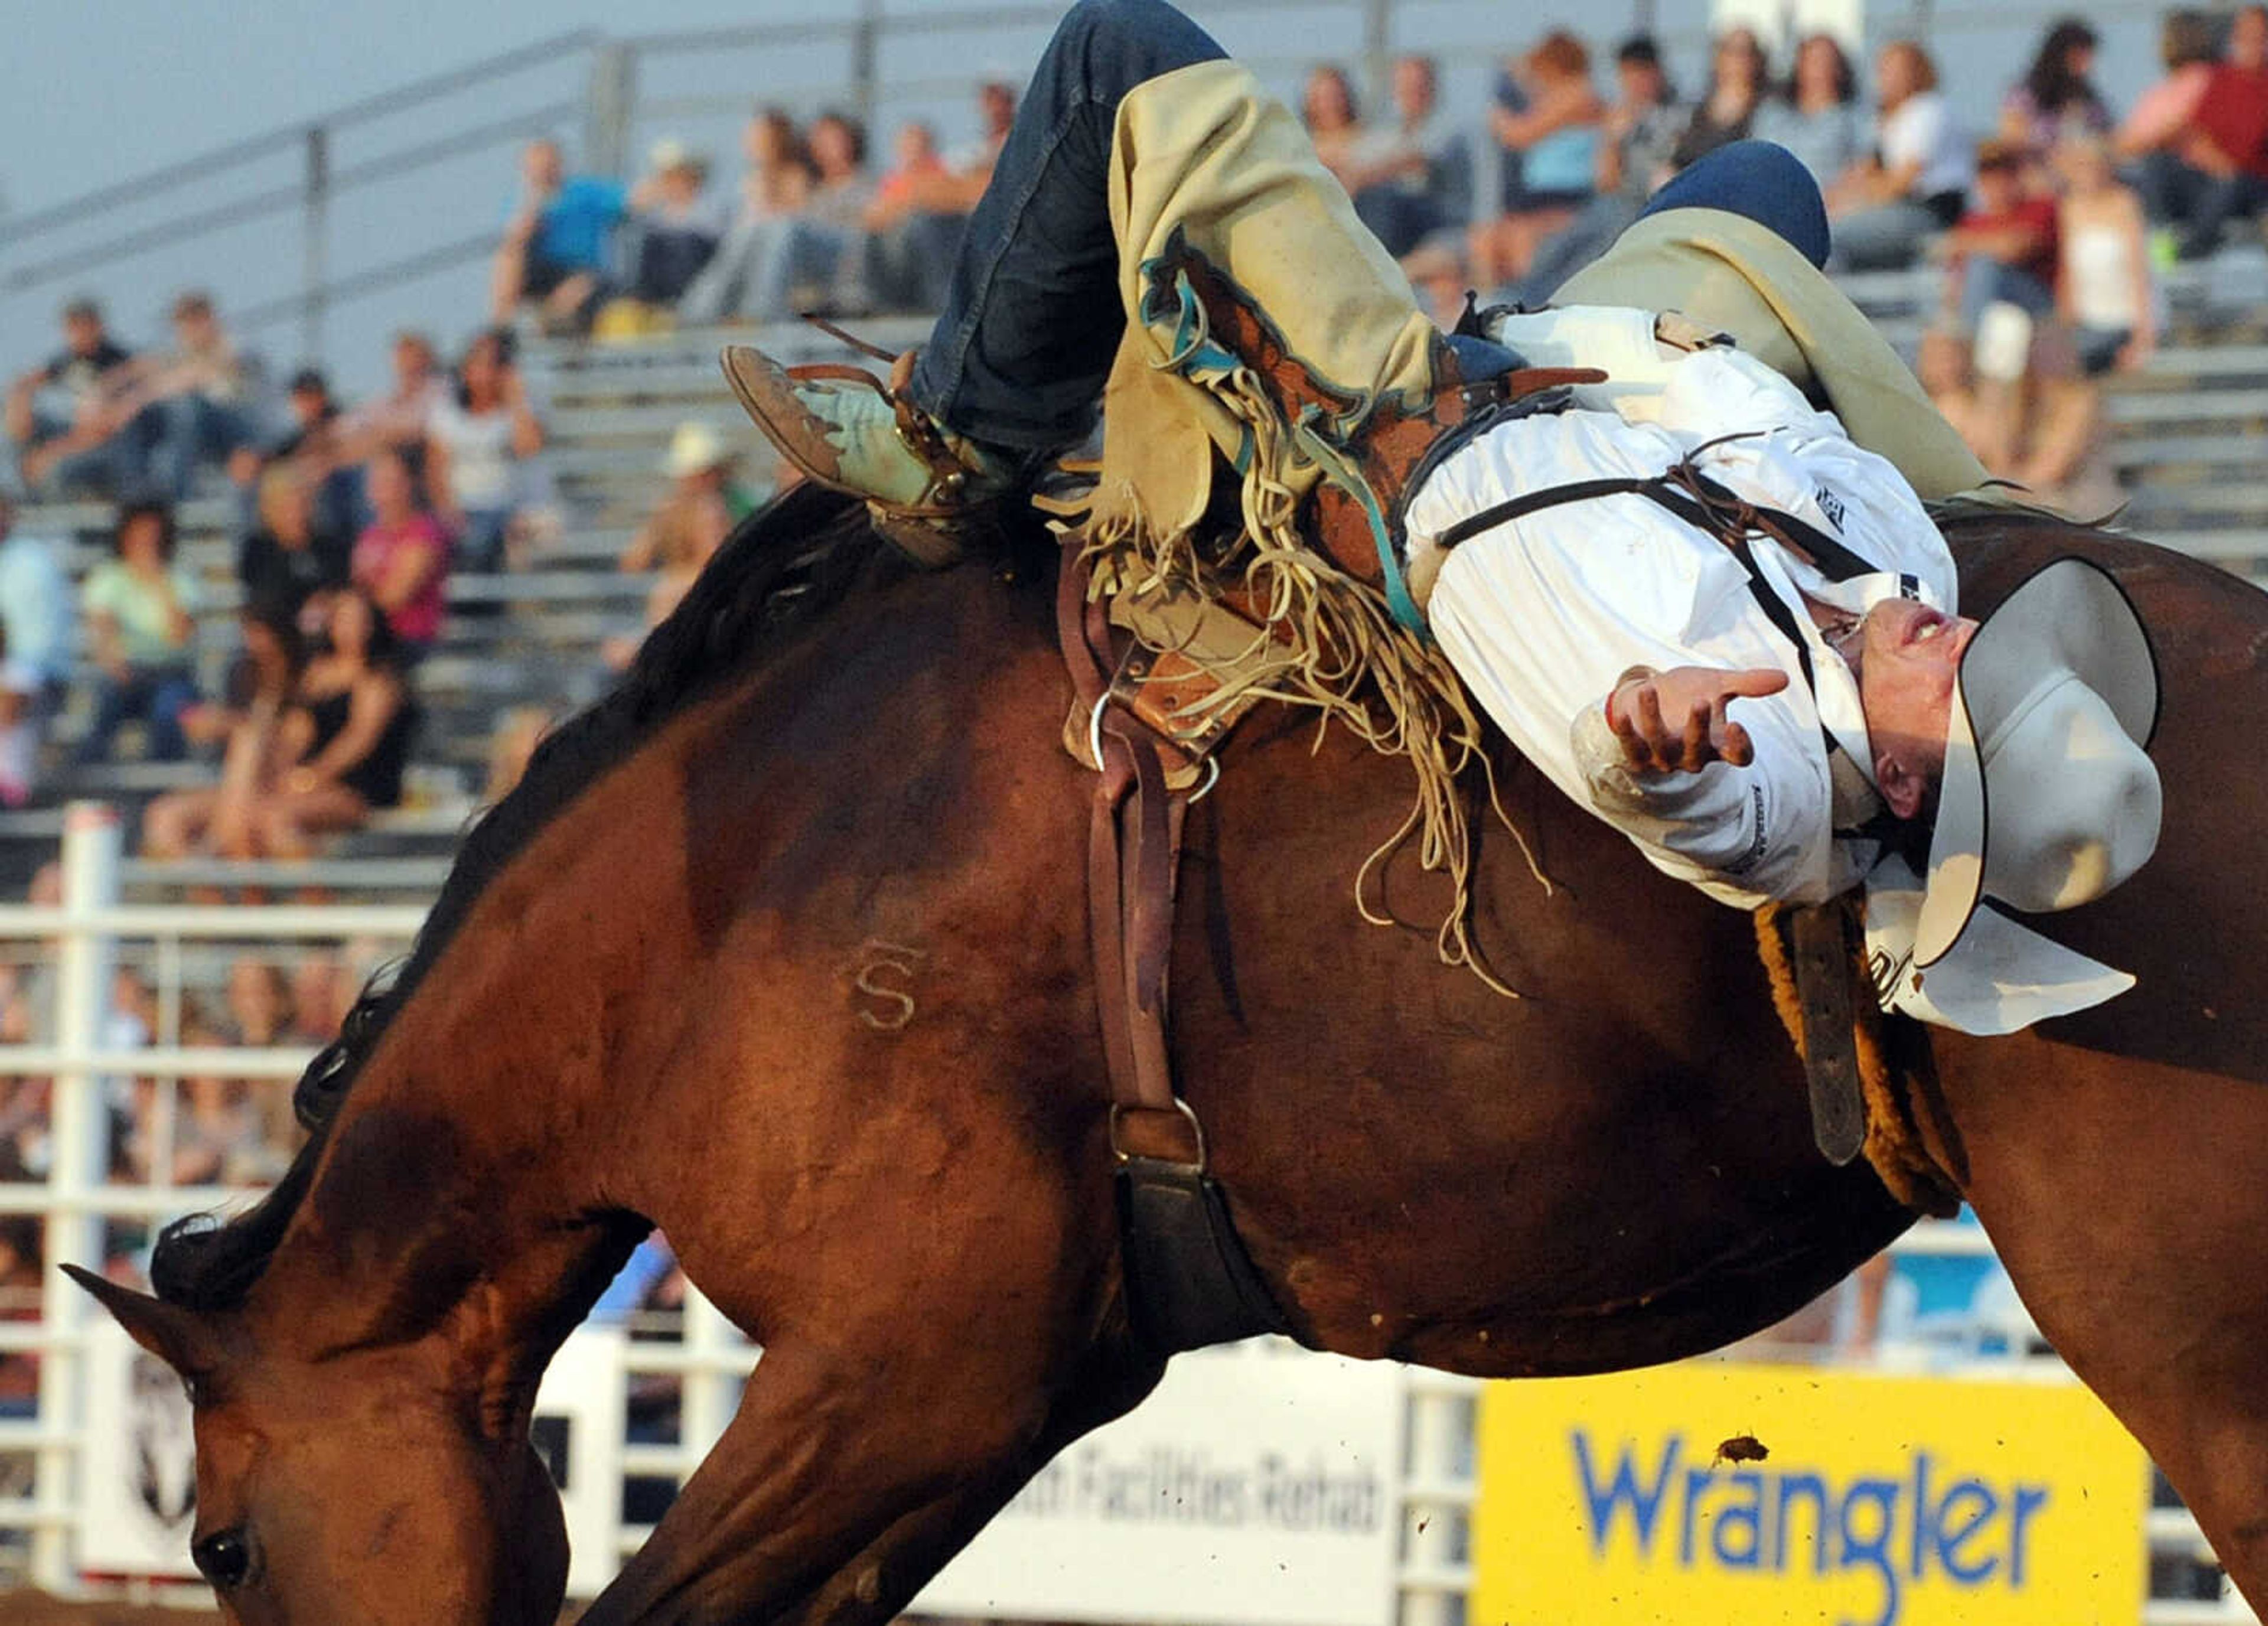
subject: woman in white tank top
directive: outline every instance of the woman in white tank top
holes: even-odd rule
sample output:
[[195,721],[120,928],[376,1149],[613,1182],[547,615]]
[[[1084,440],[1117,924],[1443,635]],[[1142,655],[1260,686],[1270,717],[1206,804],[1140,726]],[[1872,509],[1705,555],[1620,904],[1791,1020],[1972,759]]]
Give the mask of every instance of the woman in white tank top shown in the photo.
[[2156,346],[2155,289],[2146,245],[2143,211],[2138,196],[2115,179],[2106,146],[2097,138],[2073,138],[2058,144],[2054,158],[2066,187],[2059,214],[2061,251],[2060,303],[2073,329],[2085,372],[2092,378],[2113,369],[2131,370],[2145,364]]

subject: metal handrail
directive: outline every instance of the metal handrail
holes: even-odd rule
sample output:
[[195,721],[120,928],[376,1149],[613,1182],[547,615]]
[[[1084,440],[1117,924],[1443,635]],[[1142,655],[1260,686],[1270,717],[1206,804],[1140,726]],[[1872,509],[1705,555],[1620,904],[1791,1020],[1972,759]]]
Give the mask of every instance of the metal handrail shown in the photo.
[[416,107],[499,75],[560,60],[591,49],[606,37],[598,29],[585,28],[563,33],[352,102],[314,123],[297,122],[201,153],[40,210],[0,218],[0,246],[8,246],[118,207],[172,191],[183,184],[303,146],[312,129],[337,130]]
[[[319,120],[282,126],[0,223],[0,252],[20,251],[33,241],[187,187],[298,154],[298,177],[147,224],[0,269],[0,297],[25,292],[122,259],[146,255],[254,221],[298,212],[301,267],[298,289],[232,313],[234,325],[250,331],[298,318],[308,361],[321,358],[324,316],[332,307],[468,264],[493,249],[492,232],[429,246],[334,276],[328,252],[330,201],[344,192],[416,173],[579,115],[587,136],[585,164],[601,172],[619,169],[632,126],[655,118],[714,115],[746,103],[733,92],[639,92],[639,70],[644,63],[732,50],[837,42],[844,48],[844,76],[826,89],[870,117],[879,97],[929,95],[973,76],[924,74],[882,83],[879,64],[884,40],[1049,26],[1061,14],[1059,6],[1020,0],[912,14],[885,11],[880,0],[858,0],[841,16],[616,35],[593,28],[571,29],[341,107]],[[524,71],[579,59],[589,59],[583,95],[477,122],[334,169],[329,157],[341,133]],[[1422,48],[1428,29],[1415,19],[1428,0],[1204,0],[1207,18],[1329,11],[1359,19],[1361,43],[1352,48],[1374,76],[1395,48]],[[1904,9],[1869,18],[1869,35],[1929,38],[2011,21],[2010,7],[1909,0]],[[2095,0],[2098,18],[2154,15],[2162,0]],[[1631,26],[1655,26],[1655,0],[1627,0]],[[2052,8],[2028,0],[2016,10],[2044,18]]]

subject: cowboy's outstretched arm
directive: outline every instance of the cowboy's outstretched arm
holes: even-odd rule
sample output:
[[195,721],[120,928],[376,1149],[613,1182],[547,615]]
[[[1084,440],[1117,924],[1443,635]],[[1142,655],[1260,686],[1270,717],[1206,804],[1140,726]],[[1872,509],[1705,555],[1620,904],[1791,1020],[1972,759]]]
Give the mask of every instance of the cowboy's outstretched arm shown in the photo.
[[1769,669],[1736,673],[1685,666],[1662,673],[1633,673],[1610,695],[1576,717],[1571,738],[1594,811],[1631,838],[1659,868],[1684,880],[1727,883],[1746,892],[1798,901],[1823,900],[1830,886],[1831,787],[1817,732],[1786,696],[1786,673]]

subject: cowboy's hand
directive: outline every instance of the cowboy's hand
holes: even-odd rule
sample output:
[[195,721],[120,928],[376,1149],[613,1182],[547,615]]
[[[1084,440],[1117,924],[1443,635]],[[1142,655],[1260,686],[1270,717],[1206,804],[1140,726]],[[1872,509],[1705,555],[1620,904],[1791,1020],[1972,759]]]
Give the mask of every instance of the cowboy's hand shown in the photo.
[[1606,702],[1607,720],[1621,742],[1628,765],[1639,773],[1693,772],[1718,760],[1740,768],[1753,760],[1753,744],[1746,730],[1727,714],[1734,698],[1766,696],[1782,691],[1789,681],[1786,673],[1777,668],[1724,669],[1687,666],[1659,673],[1641,668],[1625,675]]

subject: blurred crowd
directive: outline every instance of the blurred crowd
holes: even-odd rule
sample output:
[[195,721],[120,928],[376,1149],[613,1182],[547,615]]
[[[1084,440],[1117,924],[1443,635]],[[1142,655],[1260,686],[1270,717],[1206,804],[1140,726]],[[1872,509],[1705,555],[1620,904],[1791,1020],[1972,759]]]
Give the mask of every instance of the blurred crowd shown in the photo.
[[1327,63],[1308,73],[1300,107],[1317,147],[1364,218],[1447,320],[1469,287],[1537,305],[1635,220],[1655,189],[1702,156],[1736,139],[1765,138],[1792,150],[1820,183],[1831,219],[1837,274],[1941,266],[1942,294],[1921,348],[1922,371],[1936,398],[1992,470],[2053,501],[2077,499],[2101,416],[2094,378],[2147,362],[2161,328],[2158,270],[2210,253],[2257,218],[2268,194],[2268,10],[2253,4],[2223,16],[2181,11],[2164,20],[2161,78],[2120,119],[2094,85],[2098,35],[2077,18],[2054,23],[1987,130],[1962,130],[1948,109],[1931,52],[1911,40],[1892,40],[1874,55],[1867,86],[1842,40],[1823,32],[1798,39],[1777,64],[1755,31],[1736,26],[1714,40],[1705,81],[1688,100],[1650,35],[1628,37],[1613,50],[1609,86],[1584,40],[1556,29],[1502,65],[1484,122],[1466,127],[1442,113],[1435,63],[1418,55],[1394,63],[1388,115],[1366,121],[1347,72]]
[[[63,312],[63,349],[11,386],[7,411],[23,485],[41,500],[96,499],[114,504],[103,556],[74,585],[65,541],[21,532],[4,492],[0,508],[0,806],[20,806],[35,791],[55,725],[82,688],[72,760],[85,767],[133,754],[156,763],[209,757],[217,786],[166,803],[150,845],[155,856],[303,857],[312,840],[399,804],[417,710],[410,675],[443,631],[452,578],[502,572],[559,528],[542,460],[543,420],[516,364],[511,329],[481,330],[447,365],[426,335],[405,331],[393,340],[388,386],[348,408],[318,370],[299,370],[272,399],[202,293],[174,302],[175,351],[152,361],[122,346],[92,301],[76,300]],[[198,638],[205,593],[176,557],[179,504],[202,492],[232,511],[237,635],[215,650]]]
[[635,183],[570,173],[560,144],[547,138],[530,143],[520,158],[520,191],[491,269],[492,319],[508,324],[527,307],[547,330],[622,337],[678,323],[774,322],[814,308],[842,313],[936,310],[968,214],[984,189],[1015,115],[1016,94],[1007,84],[988,81],[977,89],[977,136],[964,147],[946,152],[931,124],[908,121],[893,133],[886,162],[872,159],[864,125],[844,113],[823,112],[800,126],[780,107],[759,107],[741,133],[743,171],[734,195],[712,188],[710,158],[673,137],[656,143]]

